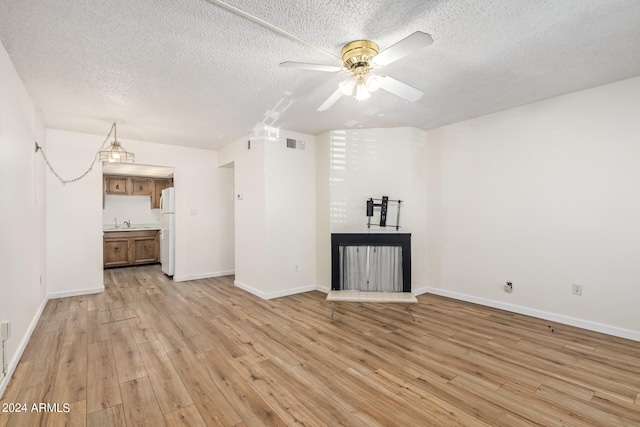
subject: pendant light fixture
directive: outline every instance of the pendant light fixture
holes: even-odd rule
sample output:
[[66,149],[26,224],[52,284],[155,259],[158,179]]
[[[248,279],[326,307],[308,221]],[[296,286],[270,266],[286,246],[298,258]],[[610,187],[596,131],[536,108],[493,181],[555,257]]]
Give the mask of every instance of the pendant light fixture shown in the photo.
[[[59,175],[53,167],[46,155],[43,148],[35,141],[35,151],[36,153],[40,152],[42,155],[51,173],[54,174],[63,185],[75,182],[80,180],[86,176],[92,171],[94,166],[97,161],[112,163],[133,163],[135,160],[135,155],[126,151],[117,140],[116,129],[116,124],[114,121],[109,133],[103,142],[100,148],[96,153],[89,167],[85,172],[73,179],[66,179]],[[112,134],[114,135],[114,139],[108,148],[103,150],[108,141]]]
[[135,154],[126,151],[117,140],[117,132],[116,123],[114,122],[111,129],[113,131],[114,139],[111,143],[110,146],[105,149],[98,152],[98,159],[103,162],[112,163],[135,163]]

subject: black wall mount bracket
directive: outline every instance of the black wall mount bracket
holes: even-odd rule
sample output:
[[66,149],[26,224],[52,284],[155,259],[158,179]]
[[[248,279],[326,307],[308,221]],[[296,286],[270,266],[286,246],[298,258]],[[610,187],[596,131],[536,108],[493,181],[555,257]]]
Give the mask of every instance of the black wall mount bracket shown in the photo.
[[[400,225],[400,213],[402,202],[402,200],[393,200],[386,196],[382,196],[382,198],[369,198],[366,203],[366,215],[368,219],[367,228],[371,228],[372,225],[382,227],[388,227],[386,226],[394,227],[399,231]],[[387,224],[390,205],[391,207],[396,206],[396,224]],[[375,213],[379,208],[379,224],[372,224],[371,220]]]

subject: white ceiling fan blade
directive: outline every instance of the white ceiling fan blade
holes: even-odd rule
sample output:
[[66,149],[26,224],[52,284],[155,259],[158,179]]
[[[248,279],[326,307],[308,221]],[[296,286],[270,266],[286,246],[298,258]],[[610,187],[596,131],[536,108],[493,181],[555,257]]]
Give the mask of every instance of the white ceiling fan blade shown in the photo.
[[343,94],[342,90],[339,87],[326,101],[317,108],[317,111],[323,111],[327,110],[333,106],[333,104],[339,100]]
[[307,70],[327,72],[339,72],[345,69],[342,67],[328,65],[318,64],[304,63],[298,62],[286,61],[286,62],[279,63],[280,67],[289,68],[302,69]]
[[433,43],[432,37],[428,34],[423,32],[418,31],[398,42],[377,55],[373,59],[374,66],[381,67],[392,63]]
[[381,88],[410,102],[414,102],[421,98],[425,94],[420,90],[415,88],[390,77],[386,76],[379,76],[380,88]]

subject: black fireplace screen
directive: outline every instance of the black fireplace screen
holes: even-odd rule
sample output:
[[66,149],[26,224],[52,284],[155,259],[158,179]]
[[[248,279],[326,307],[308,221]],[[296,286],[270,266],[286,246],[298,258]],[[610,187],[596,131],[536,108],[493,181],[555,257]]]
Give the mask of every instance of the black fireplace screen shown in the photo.
[[352,290],[382,292],[411,292],[411,260],[410,233],[333,233],[332,238],[332,290]]

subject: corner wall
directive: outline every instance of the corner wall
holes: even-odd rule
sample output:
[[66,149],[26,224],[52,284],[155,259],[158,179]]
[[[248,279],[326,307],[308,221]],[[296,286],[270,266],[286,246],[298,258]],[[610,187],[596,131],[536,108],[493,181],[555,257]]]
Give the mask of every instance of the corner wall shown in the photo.
[[[235,285],[262,298],[267,298],[266,245],[266,239],[265,200],[266,196],[265,171],[265,148],[263,139],[251,137],[243,138],[221,150],[223,158],[227,152],[229,160],[233,162],[235,197]],[[250,150],[246,145],[251,140]]]
[[[226,146],[220,151],[221,167],[233,164],[236,196],[235,204],[236,286],[265,299],[274,298],[315,289],[316,271],[315,223],[316,219],[315,178],[315,137],[265,126],[256,129],[253,134]],[[305,150],[286,148],[287,137],[305,142]],[[251,149],[247,148],[247,140],[251,140]]]
[[0,210],[2,214],[0,224],[0,269],[2,276],[0,283],[0,321],[11,321],[11,337],[5,342],[8,374],[3,376],[0,362],[0,397],[3,393],[47,301],[47,284],[45,250],[46,225],[45,221],[46,207],[44,188],[45,165],[40,153],[35,152],[35,140],[42,146],[46,146],[45,131],[40,115],[17,74],[4,47],[0,46],[0,136],[0,182],[4,183],[0,196]]
[[[640,120],[640,78],[635,78],[427,131],[428,150],[439,156],[439,177],[429,182],[429,208],[431,245],[435,250],[428,261],[436,273],[430,277],[429,291],[625,337],[640,340],[640,319],[638,315],[640,239],[640,198],[637,191],[640,178]],[[581,296],[571,294],[574,282],[584,288]],[[513,294],[503,292],[505,281],[513,281]]]
[[[266,189],[265,211],[267,252],[266,259],[269,282],[267,292],[270,297],[281,296],[314,290],[316,286],[316,241],[315,230],[316,214],[315,137],[280,129],[277,133],[265,134],[266,158],[265,181]],[[287,148],[287,138],[305,142],[304,150]]]

